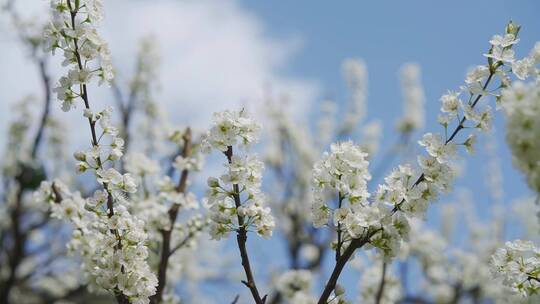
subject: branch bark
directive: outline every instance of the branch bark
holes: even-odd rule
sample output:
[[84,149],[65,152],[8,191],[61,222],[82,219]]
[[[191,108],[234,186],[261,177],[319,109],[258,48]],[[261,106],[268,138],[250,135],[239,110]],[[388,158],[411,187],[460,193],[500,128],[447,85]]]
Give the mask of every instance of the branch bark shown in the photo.
[[372,231],[368,231],[364,237],[357,239],[353,239],[347,248],[339,258],[336,262],[335,266],[329,279],[326,284],[324,289],[317,303],[320,304],[328,304],[328,299],[335,288],[340,275],[344,267],[349,260],[357,249],[363,247],[375,233],[380,230],[374,230]]

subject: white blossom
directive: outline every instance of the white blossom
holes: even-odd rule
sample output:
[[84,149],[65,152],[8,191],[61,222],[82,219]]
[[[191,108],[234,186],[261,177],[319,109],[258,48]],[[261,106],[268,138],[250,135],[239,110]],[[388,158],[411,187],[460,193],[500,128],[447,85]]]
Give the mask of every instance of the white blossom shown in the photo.
[[533,82],[525,84],[526,83],[517,82],[502,92],[501,103],[507,118],[507,129],[506,139],[511,149],[514,163],[526,176],[529,186],[535,191],[540,192],[540,153],[540,121],[538,118],[540,114],[540,86]]
[[516,240],[512,242],[506,242],[504,247],[498,249],[493,256],[491,265],[493,273],[497,276],[503,278],[503,283],[511,288],[515,292],[525,296],[537,294],[540,289],[540,249],[529,241]]
[[209,188],[207,192],[206,204],[210,212],[211,225],[209,234],[215,239],[225,238],[230,232],[242,228],[248,230],[252,227],[257,234],[266,238],[271,236],[275,223],[269,208],[264,206],[265,197],[260,188],[264,164],[253,154],[232,154],[233,148],[239,145],[247,146],[257,140],[256,132],[260,127],[242,111],[236,112],[227,111],[214,114],[214,120],[212,128],[208,131],[202,143],[208,148],[213,148],[224,153],[227,157],[226,172],[218,178],[211,177],[207,180]]
[[256,123],[253,119],[247,117],[245,111],[241,110],[242,111],[226,111],[214,113],[213,120],[213,125],[209,131],[204,136],[202,145],[204,149],[208,150],[212,148],[225,152],[229,146],[235,146],[238,144],[245,146],[255,142],[257,138],[255,134],[260,129],[260,125]]

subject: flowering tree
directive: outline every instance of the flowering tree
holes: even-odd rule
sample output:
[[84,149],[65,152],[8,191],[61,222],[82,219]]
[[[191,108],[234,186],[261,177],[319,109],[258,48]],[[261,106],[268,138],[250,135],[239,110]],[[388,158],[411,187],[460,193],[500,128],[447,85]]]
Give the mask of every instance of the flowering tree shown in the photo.
[[[173,126],[165,120],[153,95],[158,83],[159,56],[151,36],[142,39],[133,74],[126,86],[115,74],[107,43],[100,37],[98,26],[103,17],[100,0],[52,0],[50,23],[36,34],[22,29],[20,35],[38,66],[45,90],[41,119],[37,126],[30,125],[29,101],[21,102],[9,133],[3,166],[3,197],[1,210],[0,303],[49,303],[114,301],[118,303],[211,303],[204,290],[213,287],[221,302],[232,303],[437,303],[479,302],[524,303],[538,301],[540,282],[540,249],[536,244],[540,221],[534,216],[539,203],[527,198],[516,209],[500,211],[520,217],[526,240],[504,241],[505,217],[494,214],[486,224],[475,217],[474,204],[462,199],[441,209],[447,223],[439,231],[424,224],[428,208],[443,193],[451,192],[458,173],[455,162],[461,152],[473,153],[479,132],[490,132],[494,112],[489,104],[493,99],[507,120],[507,136],[515,164],[524,174],[531,189],[540,194],[540,89],[539,84],[540,43],[524,59],[515,59],[514,48],[519,41],[520,27],[510,21],[502,34],[491,37],[485,63],[470,70],[462,86],[441,96],[440,131],[425,132],[417,142],[425,151],[415,156],[414,139],[424,126],[423,93],[420,68],[413,63],[405,64],[400,71],[404,109],[403,117],[396,122],[397,141],[392,146],[380,148],[381,124],[376,120],[366,122],[367,68],[361,59],[347,59],[342,68],[351,95],[346,115],[340,116],[333,101],[323,102],[316,127],[301,126],[269,95],[264,117],[268,127],[262,127],[254,114],[244,109],[216,112],[207,131]],[[89,143],[86,149],[73,152],[74,165],[63,156],[61,128],[48,110],[55,98],[64,112],[76,111],[88,128],[76,132]],[[260,262],[248,249],[250,243],[269,244],[284,243],[286,259],[277,271]],[[110,84],[116,107],[97,108],[91,97],[95,85]],[[46,52],[63,56],[64,75],[51,87]],[[345,267],[360,271],[358,295],[347,292],[339,280]],[[467,245],[455,246],[452,225],[462,211],[466,215]],[[211,173],[218,156],[224,172],[208,178],[205,186],[198,183],[197,174],[203,174],[205,156]],[[498,202],[498,160],[493,156],[490,191]],[[23,23],[9,4],[6,10],[16,24]],[[51,155],[37,153],[47,140]],[[372,164],[377,153],[383,154],[381,163]],[[390,170],[395,159],[403,163]],[[329,277],[323,270],[331,263]],[[407,271],[415,266],[415,276]],[[74,170],[82,175],[74,179]],[[233,234],[237,242],[228,242]]]

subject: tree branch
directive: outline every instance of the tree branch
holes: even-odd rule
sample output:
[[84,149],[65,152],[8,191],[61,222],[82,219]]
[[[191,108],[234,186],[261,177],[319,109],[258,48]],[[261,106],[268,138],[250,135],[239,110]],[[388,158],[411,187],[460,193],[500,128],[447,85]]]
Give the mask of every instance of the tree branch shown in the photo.
[[335,266],[329,279],[326,284],[324,289],[317,303],[320,304],[327,304],[328,299],[335,288],[340,275],[343,269],[346,264],[350,259],[354,253],[356,249],[363,247],[375,233],[381,229],[376,230],[368,231],[364,237],[357,239],[353,239],[347,248],[339,258],[336,262]]
[[[176,204],[173,204],[168,211],[170,225],[169,229],[164,229],[160,231],[162,238],[162,244],[160,262],[158,268],[158,284],[155,295],[151,297],[152,303],[159,303],[162,301],[163,293],[167,280],[167,270],[169,258],[179,247],[178,246],[171,250],[171,239],[172,233],[177,217],[180,205]],[[187,128],[183,136],[184,144],[181,154],[184,158],[190,157],[192,153],[192,137],[190,128]],[[189,171],[185,168],[181,174],[179,182],[175,190],[180,193],[185,193]],[[183,241],[187,242],[189,236]]]
[[[261,298],[253,275],[246,246],[247,240],[247,231],[244,225],[244,218],[238,214],[239,229],[237,231],[237,242],[239,249],[241,257],[242,265],[243,266],[247,281],[241,281],[251,292],[256,304],[264,304],[266,301],[267,295]],[[236,208],[240,208],[241,203],[238,184],[233,184],[233,195],[235,203]],[[233,151],[232,146],[228,146],[228,148],[225,154],[230,165],[232,163]]]

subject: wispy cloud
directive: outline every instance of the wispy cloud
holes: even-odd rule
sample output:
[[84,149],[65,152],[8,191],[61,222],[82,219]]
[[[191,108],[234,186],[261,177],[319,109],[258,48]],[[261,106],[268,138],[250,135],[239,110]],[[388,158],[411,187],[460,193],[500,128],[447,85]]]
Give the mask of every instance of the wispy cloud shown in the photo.
[[[285,75],[282,70],[294,57],[302,46],[299,38],[281,39],[271,38],[262,21],[235,1],[181,1],[165,0],[149,1],[115,0],[106,2],[106,18],[101,31],[109,42],[115,64],[118,68],[120,80],[128,75],[133,65],[139,39],[146,34],[153,34],[157,39],[162,57],[162,63],[160,77],[161,89],[157,96],[173,123],[192,124],[201,127],[206,124],[212,112],[226,108],[244,106],[252,109],[264,101],[265,88],[272,87],[273,93],[288,94],[293,109],[303,109],[318,96],[318,87],[314,82]],[[3,24],[0,35],[3,46],[0,50],[1,69],[0,76],[0,107],[2,122],[0,133],[4,135],[9,104],[26,94],[30,93],[38,95],[41,91],[35,69],[28,61],[20,46]],[[23,12],[38,13],[46,10],[46,0],[42,9],[32,0],[18,1],[18,8]],[[92,94],[100,102],[110,102],[112,95],[105,87]],[[78,121],[78,117],[71,117],[69,121]],[[54,74],[59,75],[60,69],[54,69]]]

